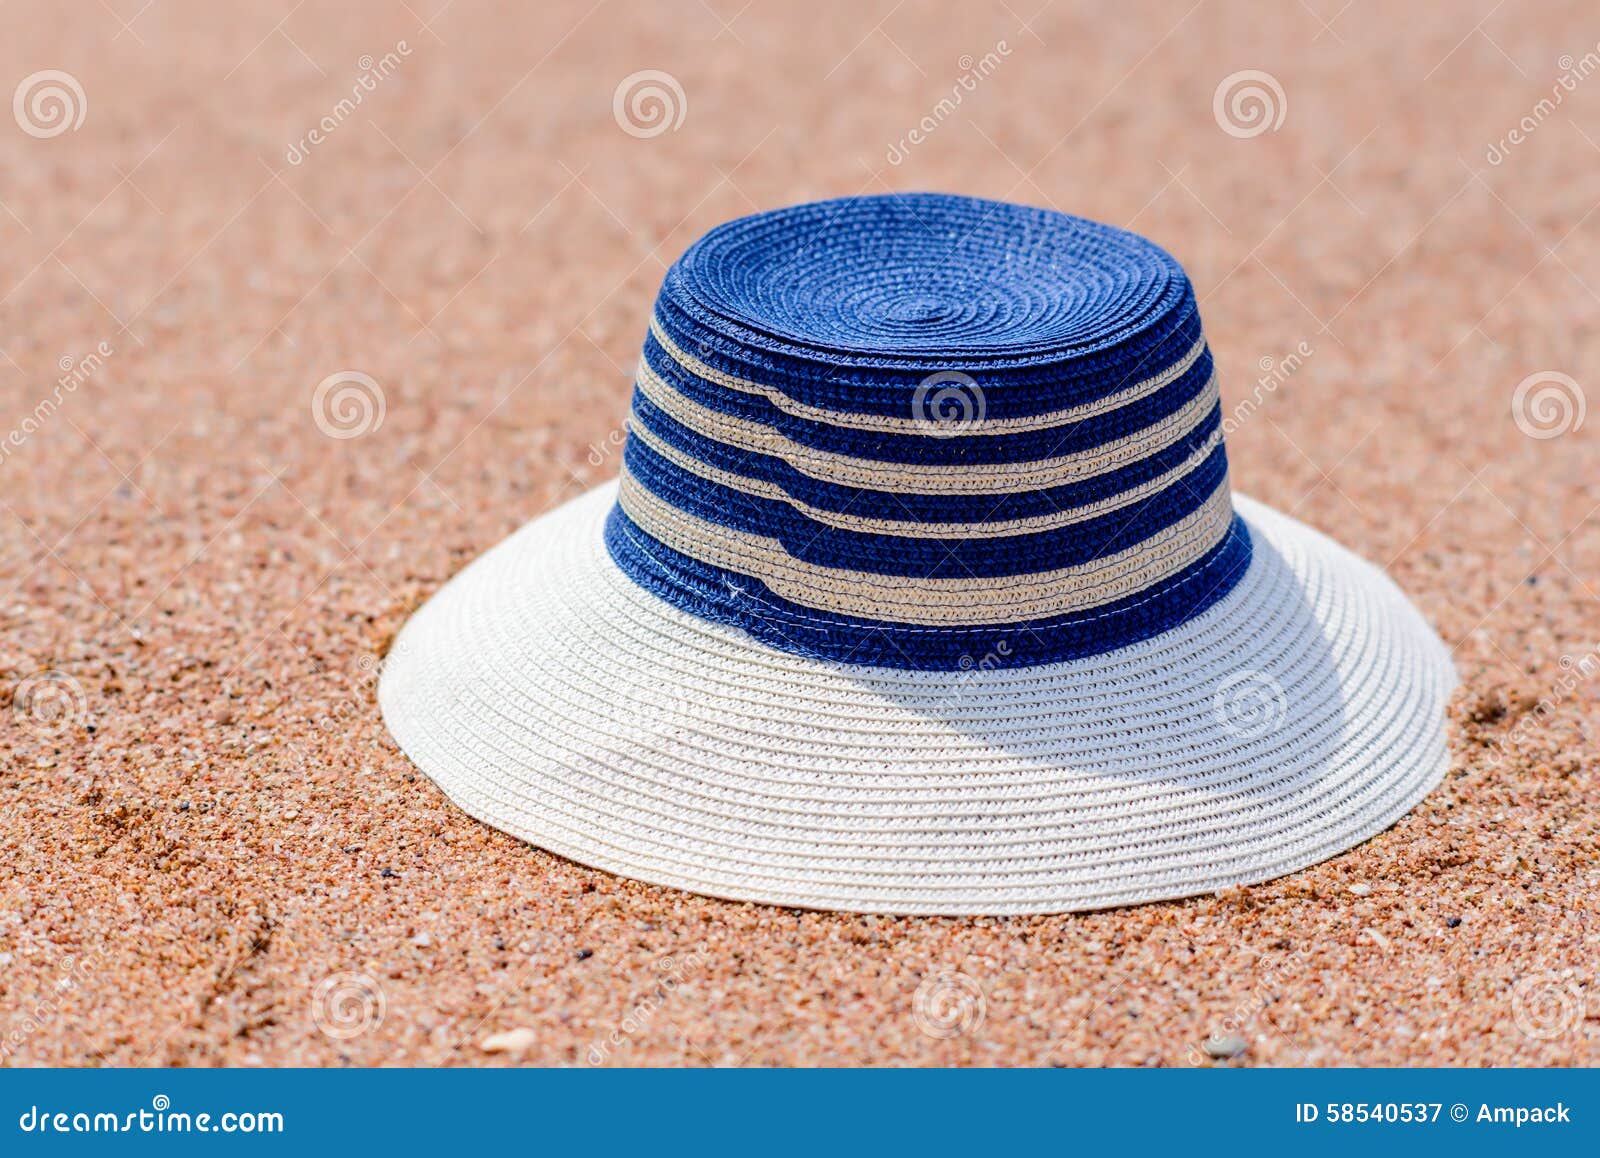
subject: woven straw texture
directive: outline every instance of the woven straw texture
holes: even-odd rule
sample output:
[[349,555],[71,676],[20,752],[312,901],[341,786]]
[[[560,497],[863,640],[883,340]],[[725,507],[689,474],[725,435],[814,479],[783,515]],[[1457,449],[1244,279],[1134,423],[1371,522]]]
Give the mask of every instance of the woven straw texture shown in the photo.
[[1265,507],[1254,530],[1234,513],[1215,375],[1192,286],[1176,259],[1138,235],[1050,210],[938,193],[845,198],[756,214],[711,229],[667,270],[640,360],[621,477],[526,528],[439,595],[398,638],[379,695],[398,742],[467,811],[545,848],[640,879],[734,899],[882,913],[1055,913],[1176,897],[1274,877],[1346,849],[1401,817],[1442,775],[1452,666],[1431,630],[1381,574]]
[[723,224],[696,241],[666,273],[640,360],[619,504],[606,533],[613,558],[637,583],[698,616],[740,628],[782,651],[859,664],[957,672],[1006,637],[1012,664],[1037,664],[1102,653],[1170,629],[1226,595],[1249,562],[1249,538],[1233,521],[1216,378],[1190,281],[1175,258],[1137,234],[1051,210],[948,194],[913,193],[836,199],[752,215]]
[[608,483],[525,527],[464,571],[406,625],[387,661],[379,702],[399,744],[465,810],[499,828],[594,867],[713,895],[804,907],[902,913],[1023,913],[1075,910],[1175,897],[1268,878],[1314,863],[1387,827],[1435,785],[1446,763],[1442,714],[1455,672],[1431,629],[1382,573],[1296,521],[1240,498],[1254,546],[1252,566],[1227,598],[1176,630],[1103,656],[1046,666],[1007,668],[1000,650],[960,675],[835,664],[784,653],[687,613],[638,588],[615,566],[602,543],[602,523],[616,493]]

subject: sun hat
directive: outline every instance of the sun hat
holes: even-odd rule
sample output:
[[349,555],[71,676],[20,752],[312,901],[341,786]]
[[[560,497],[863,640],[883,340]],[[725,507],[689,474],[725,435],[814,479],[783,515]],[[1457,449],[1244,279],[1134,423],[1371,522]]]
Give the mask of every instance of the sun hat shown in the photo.
[[1396,822],[1439,781],[1447,761],[1444,707],[1456,679],[1448,652],[1425,620],[1381,571],[1296,520],[1230,490],[1218,386],[1190,282],[1174,258],[1139,235],[1052,211],[941,194],[854,197],[762,213],[715,227],[666,272],[639,362],[620,477],[529,523],[457,575],[406,623],[385,660],[378,698],[400,748],[469,814],[552,852],[636,879],[721,897],[813,908],[892,913],[1011,914],[1068,911],[1187,896],[1281,876],[1348,849]]

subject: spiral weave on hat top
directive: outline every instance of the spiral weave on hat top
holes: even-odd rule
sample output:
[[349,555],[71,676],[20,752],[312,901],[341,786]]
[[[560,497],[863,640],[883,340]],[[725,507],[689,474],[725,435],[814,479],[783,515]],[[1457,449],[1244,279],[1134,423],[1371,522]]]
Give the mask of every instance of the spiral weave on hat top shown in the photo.
[[1046,210],[942,194],[851,197],[737,219],[706,234],[667,273],[644,346],[634,393],[618,501],[605,524],[606,549],[632,581],[700,618],[741,628],[774,648],[819,659],[896,668],[957,670],[1002,643],[1010,664],[1043,664],[1116,650],[1192,619],[1230,592],[1250,564],[1250,536],[1232,511],[1218,391],[1192,288],[1178,262],[1154,244],[1122,230]]

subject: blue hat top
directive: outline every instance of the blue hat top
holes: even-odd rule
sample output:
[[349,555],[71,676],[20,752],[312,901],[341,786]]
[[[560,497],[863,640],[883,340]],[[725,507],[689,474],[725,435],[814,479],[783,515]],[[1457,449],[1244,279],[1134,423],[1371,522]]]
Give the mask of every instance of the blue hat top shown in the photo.
[[1178,262],[1151,242],[1122,230],[1047,210],[936,193],[832,200],[754,215],[716,227],[689,248],[664,278],[638,371],[619,497],[605,530],[611,556],[634,581],[701,618],[736,626],[782,650],[847,663],[958,671],[994,653],[1021,665],[1054,662],[1122,647],[1196,616],[1232,588],[1249,562],[1249,537],[1232,513],[1216,384],[1191,285]]

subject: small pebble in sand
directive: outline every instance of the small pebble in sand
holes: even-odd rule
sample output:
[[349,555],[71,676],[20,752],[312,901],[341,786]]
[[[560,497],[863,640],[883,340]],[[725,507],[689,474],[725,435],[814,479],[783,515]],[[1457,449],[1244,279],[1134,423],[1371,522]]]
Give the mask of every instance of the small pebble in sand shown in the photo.
[[1203,1045],[1204,1050],[1213,1059],[1226,1059],[1238,1057],[1248,1050],[1248,1042],[1235,1034],[1209,1037]]
[[433,939],[429,933],[420,933],[413,937],[412,943],[415,947],[422,948],[432,947]]
[[480,1043],[480,1049],[487,1053],[524,1053],[537,1042],[537,1034],[531,1028],[522,1027],[508,1031],[491,1035]]
[[1458,916],[1452,916],[1446,921],[1447,927],[1454,928],[1462,924],[1462,918]]
[[1369,884],[1362,882],[1350,886],[1350,892],[1357,897],[1365,897],[1371,894],[1372,889]]

